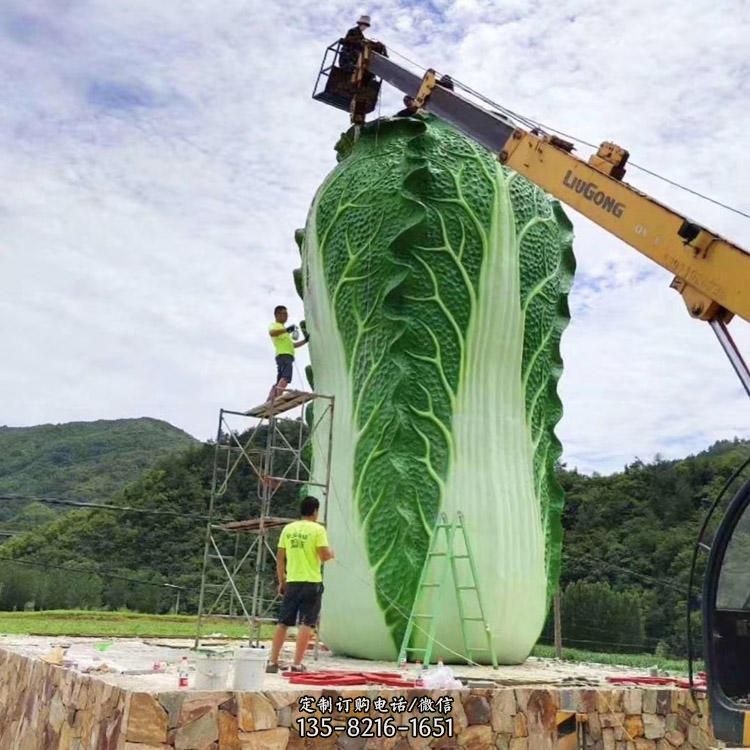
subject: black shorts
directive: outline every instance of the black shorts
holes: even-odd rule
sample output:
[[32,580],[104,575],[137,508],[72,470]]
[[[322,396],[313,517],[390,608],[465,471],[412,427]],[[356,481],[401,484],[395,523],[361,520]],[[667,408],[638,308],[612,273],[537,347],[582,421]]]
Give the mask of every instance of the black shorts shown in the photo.
[[291,582],[286,584],[286,591],[282,601],[278,620],[278,624],[292,627],[296,625],[298,618],[300,623],[310,627],[315,627],[320,614],[323,589],[323,583],[303,582]]
[[276,355],[277,373],[277,383],[282,379],[286,380],[288,384],[291,383],[293,374],[294,356],[287,354]]

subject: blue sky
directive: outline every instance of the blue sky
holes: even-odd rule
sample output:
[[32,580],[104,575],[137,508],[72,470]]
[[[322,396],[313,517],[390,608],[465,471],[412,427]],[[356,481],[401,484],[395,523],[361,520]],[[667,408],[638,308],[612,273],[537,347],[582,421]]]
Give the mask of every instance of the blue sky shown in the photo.
[[[0,163],[6,186],[0,197],[0,423],[18,425],[146,415],[165,419],[204,439],[213,434],[218,407],[246,407],[264,397],[274,373],[265,329],[272,304],[287,300],[295,320],[303,313],[290,276],[298,261],[292,233],[303,224],[314,191],[334,164],[333,144],[346,125],[345,115],[311,101],[310,94],[323,50],[362,11],[373,15],[372,35],[415,60],[447,72],[507,106],[593,143],[612,138],[630,150],[632,160],[747,210],[750,184],[741,163],[750,146],[746,124],[749,83],[746,43],[750,22],[743,0],[608,4],[584,0],[490,3],[462,0],[419,3],[390,0],[370,4],[206,0],[106,2],[102,0],[5,0],[0,7]],[[680,456],[728,436],[750,436],[750,407],[708,328],[689,319],[664,272],[572,212],[579,272],[571,299],[573,319],[564,339],[565,373],[560,387],[566,414],[558,429],[569,465],[604,472],[618,469],[635,457]],[[748,247],[750,223],[631,169],[627,180]],[[731,326],[742,349],[750,355],[749,326],[740,320]],[[381,104],[384,114],[397,107],[399,96],[389,91]]]

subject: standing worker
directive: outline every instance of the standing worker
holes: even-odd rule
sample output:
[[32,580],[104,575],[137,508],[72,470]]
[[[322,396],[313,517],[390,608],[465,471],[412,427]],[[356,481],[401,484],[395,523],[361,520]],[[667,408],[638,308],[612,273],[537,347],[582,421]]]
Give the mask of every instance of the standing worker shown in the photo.
[[269,334],[272,338],[276,354],[277,376],[275,385],[272,387],[267,400],[274,401],[287,387],[292,381],[294,361],[294,349],[300,347],[309,342],[309,336],[305,330],[303,341],[294,342],[291,335],[296,330],[296,326],[292,325],[286,326],[288,312],[285,306],[279,305],[274,310],[275,321],[269,326]]
[[296,641],[294,662],[291,668],[292,672],[304,672],[303,660],[320,613],[323,589],[322,580],[322,564],[334,558],[334,552],[329,548],[326,528],[317,522],[317,518],[320,504],[317,498],[308,495],[302,501],[300,509],[301,518],[285,526],[280,536],[277,552],[277,573],[279,584],[279,592],[283,597],[267,671],[271,673],[279,672],[278,658],[287,634],[287,629],[296,625],[299,617],[300,624]]

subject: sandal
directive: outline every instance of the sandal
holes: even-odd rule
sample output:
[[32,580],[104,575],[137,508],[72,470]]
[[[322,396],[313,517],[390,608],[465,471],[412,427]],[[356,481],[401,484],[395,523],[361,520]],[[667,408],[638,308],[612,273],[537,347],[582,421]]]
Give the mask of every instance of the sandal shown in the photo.
[[270,674],[274,674],[279,672],[279,667],[278,663],[269,663],[266,667],[266,673]]
[[306,667],[303,664],[295,665],[294,664],[290,666],[288,671],[294,673],[302,673],[307,671]]

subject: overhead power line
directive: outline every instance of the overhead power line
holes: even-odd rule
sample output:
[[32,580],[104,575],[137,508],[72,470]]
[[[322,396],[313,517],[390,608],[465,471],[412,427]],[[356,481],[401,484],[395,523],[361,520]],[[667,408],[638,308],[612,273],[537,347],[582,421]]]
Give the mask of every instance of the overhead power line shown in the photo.
[[586,558],[596,563],[628,574],[636,578],[651,582],[678,592],[682,594],[687,594],[687,588],[683,588],[665,580],[646,575],[620,565],[596,557],[587,552],[579,553],[576,557],[580,559],[581,557]]
[[[44,504],[72,507],[80,509],[103,510],[126,513],[134,513],[165,517],[175,517],[205,521],[209,520],[209,517],[204,515],[180,511],[160,510],[138,507],[72,500],[42,496],[33,496],[0,494],[0,501],[38,502]],[[220,519],[227,522],[234,519]]]
[[71,572],[80,573],[88,575],[97,575],[101,577],[120,580],[149,586],[166,588],[184,591],[185,587],[167,583],[162,583],[133,578],[114,573],[109,573],[106,569],[101,570],[73,567],[66,565],[54,565],[47,563],[34,562],[30,560],[10,558],[0,556],[0,562],[38,568],[46,570],[54,570],[62,572]]

